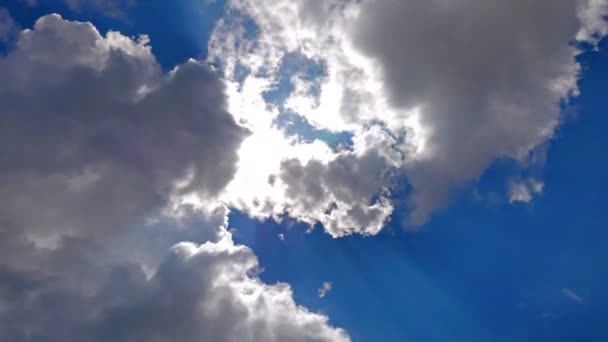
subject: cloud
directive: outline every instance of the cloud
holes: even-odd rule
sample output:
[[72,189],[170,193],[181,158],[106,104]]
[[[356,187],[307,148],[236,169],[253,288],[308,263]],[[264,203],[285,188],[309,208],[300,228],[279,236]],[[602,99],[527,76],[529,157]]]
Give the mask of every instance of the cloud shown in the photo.
[[366,235],[374,235],[379,232],[392,212],[393,208],[387,198],[383,188],[388,182],[385,178],[389,177],[389,168],[381,156],[375,153],[369,153],[363,156],[358,156],[351,154],[344,154],[326,164],[313,159],[303,166],[298,160],[290,159],[283,161],[281,168],[280,178],[286,186],[285,194],[288,212],[303,221],[313,225],[318,222],[322,224],[325,230],[333,236],[338,237],[355,233]]
[[13,19],[8,11],[4,8],[0,6],[0,43],[8,40],[14,34],[17,29],[17,24]]
[[227,112],[223,85],[216,72],[203,63],[194,60],[178,66],[168,74],[163,74],[143,36],[136,41],[113,31],[102,37],[91,24],[65,21],[58,14],[39,18],[32,30],[22,31],[13,50],[0,60],[0,71],[5,81],[0,86],[0,114],[2,118],[0,145],[0,189],[4,195],[0,207],[3,225],[27,230],[36,238],[53,238],[60,234],[100,236],[141,218],[167,205],[173,197],[195,192],[209,198],[218,194],[234,175],[238,148],[246,133]]
[[230,235],[224,228],[215,228],[221,231],[221,238],[201,244],[179,243],[173,247],[152,276],[148,277],[137,264],[126,262],[108,262],[110,250],[77,240],[65,241],[61,248],[41,255],[43,270],[33,271],[4,267],[0,268],[0,323],[0,339],[10,341],[47,341],[76,340],[85,342],[106,341],[256,341],[350,341],[344,330],[330,326],[327,317],[310,311],[294,303],[292,289],[286,284],[280,283],[269,285],[262,283],[256,274],[258,263],[250,248],[234,244]]
[[[326,128],[330,134],[338,128],[343,132],[354,133],[352,146],[334,149],[321,139],[302,139],[286,134],[276,123],[282,115],[292,111],[302,115],[301,109],[318,102],[316,86],[325,81],[323,56],[331,56],[337,46],[331,45],[320,47],[314,58],[310,58],[309,52],[301,49],[296,37],[286,30],[288,23],[300,20],[297,6],[285,3],[275,7],[267,3],[229,2],[233,15],[220,20],[210,41],[210,60],[223,67],[228,81],[230,112],[253,133],[242,144],[237,174],[225,192],[223,199],[230,205],[255,217],[280,219],[284,214],[311,225],[319,223],[334,237],[358,233],[368,235],[377,234],[392,212],[387,189],[397,166],[402,162],[410,143],[398,144],[408,132],[404,129],[388,130],[380,125],[342,127],[343,122],[338,111],[320,109],[308,111],[306,118],[313,128]],[[284,74],[283,70],[294,56],[298,56],[298,71],[294,74]],[[287,93],[287,99],[276,104],[268,93]],[[294,89],[290,94],[281,79],[288,79]],[[316,78],[302,73],[301,69],[316,70]],[[253,24],[242,16],[248,15],[254,19]],[[258,151],[273,151],[267,154]],[[317,119],[323,120],[324,127]]]
[[567,298],[571,300],[579,303],[583,303],[583,299],[577,294],[575,292],[568,288],[563,288],[561,291],[563,295]]
[[[480,176],[493,161],[503,158],[516,160],[524,169],[534,151],[550,140],[561,121],[560,107],[578,94],[577,83],[581,73],[576,57],[582,50],[580,43],[596,44],[607,32],[608,3],[604,0],[514,1],[500,3],[472,0],[452,4],[442,1],[294,1],[234,0],[227,3],[232,10],[218,23],[209,45],[210,59],[224,66],[229,84],[229,95],[234,115],[251,127],[253,133],[267,134],[277,116],[286,112],[299,114],[316,129],[351,133],[354,140],[367,140],[357,157],[378,153],[389,157],[388,171],[406,176],[402,181],[410,184],[408,228],[422,225],[437,208],[447,204],[452,189],[465,186]],[[276,215],[280,207],[294,219],[325,223],[324,212],[310,207],[316,198],[321,200],[331,193],[319,165],[330,165],[346,158],[348,152],[320,153],[311,157],[296,155],[295,148],[276,151],[284,156],[273,163],[292,160],[291,165],[309,165],[299,179],[309,179],[302,191],[266,191],[272,195],[262,201],[269,210],[262,213],[245,194],[234,191],[230,197],[245,211],[266,217]],[[285,76],[282,64],[295,53],[311,64],[322,66],[320,75],[304,77],[300,70]],[[338,220],[332,228],[325,227],[334,237],[359,232],[367,234],[379,231],[376,226],[352,229],[352,221]],[[370,168],[367,177],[380,180],[387,167]],[[279,99],[265,99],[262,95],[278,87],[284,92]],[[243,145],[257,143],[257,149],[267,149],[278,144],[252,139]],[[346,204],[370,208],[369,198],[361,197]],[[394,139],[390,144],[382,135],[368,134],[381,129]],[[360,193],[361,181],[349,185],[352,193]],[[391,182],[377,188],[372,197],[382,196],[382,192]],[[276,166],[264,175],[261,179],[276,174]],[[291,141],[291,145],[304,146],[305,142]],[[297,204],[286,207],[280,204],[291,201]],[[296,184],[288,184],[286,189],[293,189]],[[283,86],[286,78],[291,86]],[[313,210],[298,210],[306,206]]]
[[529,179],[526,181],[513,181],[509,183],[509,202],[513,203],[517,202],[530,203],[532,200],[534,195],[542,194],[544,186],[542,182],[535,179]]
[[292,291],[288,284],[265,285],[258,277],[259,264],[251,249],[234,243],[228,229],[228,209],[217,200],[236,172],[237,151],[247,133],[228,112],[224,85],[217,72],[203,62],[191,60],[164,74],[152,54],[146,37],[130,38],[113,31],[102,37],[92,24],[63,20],[58,14],[40,17],[33,28],[19,32],[14,48],[0,58],[0,120],[0,250],[0,340],[15,341],[208,341],[349,341],[346,331],[331,326],[327,317],[295,304]]
[[[578,50],[571,43],[575,37],[585,38],[578,33],[590,30],[602,33],[606,24],[590,26],[588,17],[581,20],[579,14],[589,10],[590,2],[569,0],[544,2],[513,1],[501,3],[478,1],[466,1],[454,4],[413,0],[406,1],[365,2],[355,29],[355,40],[358,46],[381,66],[385,80],[384,86],[394,107],[421,107],[421,123],[429,132],[427,158],[409,166],[408,179],[415,189],[411,201],[412,209],[411,223],[422,223],[434,208],[442,204],[449,189],[478,177],[493,160],[504,157],[524,159],[530,151],[550,138],[560,121],[560,103],[578,92],[577,83],[580,68],[575,59]],[[601,18],[601,11],[594,16]]]
[[324,282],[323,282],[322,286],[318,289],[318,295],[320,298],[324,298],[327,294],[328,293],[332,290],[333,286],[332,282],[326,282],[328,281]]

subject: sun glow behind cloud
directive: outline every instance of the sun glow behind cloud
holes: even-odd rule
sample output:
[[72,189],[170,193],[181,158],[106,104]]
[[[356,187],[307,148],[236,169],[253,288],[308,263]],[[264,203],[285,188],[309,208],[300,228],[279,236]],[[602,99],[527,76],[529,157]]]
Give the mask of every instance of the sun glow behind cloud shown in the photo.
[[[397,50],[385,60],[365,48],[360,39],[370,32],[361,32],[361,23],[367,23],[368,9],[386,8],[365,2],[335,0],[330,2],[235,0],[226,4],[228,9],[212,35],[209,47],[209,60],[225,67],[232,113],[252,134],[241,147],[239,174],[227,189],[225,198],[227,202],[257,217],[273,217],[284,214],[308,223],[323,222],[335,206],[372,212],[376,197],[389,204],[390,181],[385,184],[387,174],[403,174],[401,181],[410,183],[415,191],[410,199],[411,225],[423,224],[435,208],[444,204],[451,187],[465,183],[478,176],[494,158],[511,157],[526,163],[527,155],[552,135],[559,119],[559,109],[553,104],[576,94],[576,79],[579,66],[572,59],[577,49],[555,45],[561,52],[547,72],[538,71],[536,84],[528,84],[524,76],[512,83],[522,82],[529,92],[538,92],[540,100],[529,99],[513,90],[485,79],[484,71],[462,76],[473,81],[454,79],[470,62],[455,60],[454,67],[438,56],[446,52],[429,50],[427,57],[442,65],[420,70],[414,65],[402,78],[412,79],[396,98],[393,82],[400,86],[405,80],[394,80],[393,72],[386,69],[389,63],[399,60],[421,58]],[[363,159],[373,154],[380,156],[370,178],[385,179],[375,185],[360,189],[355,183],[338,185],[335,179],[318,186],[316,191],[300,198],[288,193],[295,185],[285,172],[286,160],[296,160],[310,172],[318,161],[326,171],[318,170],[318,177],[348,158],[352,159],[348,172],[369,167]],[[321,139],[297,139],[276,129],[277,119],[287,113],[298,115],[315,129],[330,132],[346,132],[352,136],[352,146],[337,150]],[[579,18],[570,18],[570,31],[564,30],[564,45],[579,32],[602,33],[604,29],[585,8],[603,8],[596,2],[589,4],[581,0]],[[365,220],[358,222],[337,220],[329,231],[337,236],[364,231]],[[430,6],[415,1],[396,10],[436,10]],[[532,127],[512,127],[521,137],[504,136],[505,126],[527,122]],[[442,12],[448,21],[461,15],[454,7]],[[434,49],[432,38],[426,47],[413,32],[413,44],[422,44],[421,49]],[[310,195],[326,207],[309,208]],[[515,48],[511,53],[515,60],[529,58]],[[463,144],[463,161],[456,157],[459,144]],[[418,71],[423,73],[419,90],[415,84]],[[293,207],[303,206],[308,208],[304,216]],[[494,29],[493,25],[480,20],[479,24]],[[579,35],[578,39],[591,39],[589,34]],[[386,33],[381,31],[377,40],[385,39]],[[535,117],[534,111],[544,111],[543,116]],[[530,103],[517,103],[519,96]],[[389,9],[377,15],[391,15]],[[309,182],[300,176],[296,182]],[[458,118],[471,121],[469,126]],[[451,89],[442,89],[452,82]],[[517,69],[506,73],[517,74]],[[538,63],[532,59],[525,63]]]

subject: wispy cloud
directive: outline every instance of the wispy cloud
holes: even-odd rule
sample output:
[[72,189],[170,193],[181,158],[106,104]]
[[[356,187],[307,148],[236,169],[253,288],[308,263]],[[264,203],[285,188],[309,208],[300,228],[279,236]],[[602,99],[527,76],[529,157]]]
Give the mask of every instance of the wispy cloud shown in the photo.
[[327,294],[328,293],[332,290],[333,286],[332,282],[327,281],[326,280],[318,290],[318,295],[320,298],[324,298]]
[[519,202],[529,204],[533,199],[534,195],[539,195],[543,193],[544,188],[544,184],[542,181],[535,179],[530,179],[522,181],[514,181],[510,182],[509,187],[509,202],[514,203]]
[[562,290],[561,291],[564,296],[569,299],[579,303],[583,303],[584,301],[579,295],[572,290],[568,288],[562,288]]

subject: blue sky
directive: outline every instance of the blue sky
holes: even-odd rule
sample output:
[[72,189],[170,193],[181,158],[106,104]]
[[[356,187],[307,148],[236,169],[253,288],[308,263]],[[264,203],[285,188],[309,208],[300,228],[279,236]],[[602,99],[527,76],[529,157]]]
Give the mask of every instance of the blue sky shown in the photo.
[[[295,302],[313,311],[327,315],[332,326],[343,328],[355,341],[608,341],[608,269],[602,264],[608,257],[608,214],[605,197],[608,186],[606,92],[608,88],[608,41],[599,41],[597,49],[587,48],[576,58],[583,70],[577,86],[580,94],[561,106],[561,124],[533,150],[544,156],[542,163],[520,163],[511,156],[496,157],[474,177],[452,174],[463,181],[449,189],[449,199],[433,207],[433,213],[422,225],[412,228],[408,221],[412,211],[408,199],[413,189],[422,186],[401,174],[390,196],[394,209],[378,233],[341,236],[317,223],[311,231],[306,214],[285,212],[280,223],[256,212],[258,205],[230,205],[229,225],[233,230],[234,243],[249,246],[259,260],[260,278],[265,284],[290,283]],[[153,0],[136,4],[119,17],[110,17],[94,8],[70,9],[61,1],[47,1],[33,8],[18,0],[3,4],[21,28],[30,28],[39,17],[56,11],[68,20],[91,21],[102,33],[113,29],[127,36],[149,34],[153,53],[163,70],[170,70],[192,58],[204,60],[208,54],[207,43],[218,20],[226,13],[222,0],[206,6],[195,0],[165,2]],[[272,122],[284,135],[309,143],[316,140],[326,143],[335,154],[340,143],[352,147],[352,139],[373,124],[374,119],[357,128],[345,125],[340,131],[330,124],[324,126],[283,107],[295,87],[285,79],[296,73],[303,73],[316,88],[325,73],[323,65],[295,57],[280,70],[274,91],[264,93],[268,104],[279,102],[280,115]],[[509,181],[532,179],[542,179],[543,191],[526,202],[508,201]],[[333,288],[321,299],[317,291],[328,280]],[[379,192],[368,198],[369,204],[386,194]],[[2,47],[3,54],[13,49],[9,42]],[[271,151],[258,150],[262,155]]]

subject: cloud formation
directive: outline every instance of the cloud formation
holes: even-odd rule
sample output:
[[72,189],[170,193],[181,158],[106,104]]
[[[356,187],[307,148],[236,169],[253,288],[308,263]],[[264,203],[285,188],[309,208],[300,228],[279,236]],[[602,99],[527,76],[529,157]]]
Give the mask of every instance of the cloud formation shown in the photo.
[[[357,233],[365,235],[375,235],[380,231],[392,212],[393,208],[389,201],[384,196],[383,187],[387,186],[389,168],[381,156],[375,153],[369,153],[363,156],[358,156],[351,154],[344,154],[326,164],[313,159],[304,165],[296,159],[288,159],[282,162],[280,178],[286,186],[286,197],[287,209],[290,214],[309,224],[321,223],[326,231],[336,237]],[[374,198],[374,194],[379,194],[379,198]]]
[[[514,159],[524,168],[534,151],[551,139],[561,120],[561,107],[578,94],[577,84],[581,71],[576,57],[584,48],[582,44],[594,45],[608,32],[606,0],[512,1],[502,3],[472,0],[455,3],[444,1],[293,1],[233,0],[228,3],[230,11],[218,24],[210,43],[210,59],[224,66],[229,82],[229,96],[234,115],[252,128],[253,134],[272,131],[275,119],[284,112],[300,115],[318,129],[351,133],[354,140],[367,140],[354,155],[358,158],[374,153],[390,157],[367,170],[366,177],[378,180],[386,172],[402,174],[412,190],[408,198],[409,214],[407,227],[422,225],[436,209],[446,204],[452,189],[464,186],[482,175],[485,169],[496,159]],[[350,151],[329,151],[317,148],[317,153],[298,155],[299,149],[311,148],[312,144],[296,140],[289,143],[298,147],[275,151],[285,156],[275,160],[284,176],[264,193],[273,195],[262,200],[264,211],[259,208],[249,194],[233,192],[230,197],[242,209],[258,216],[269,217],[281,212],[304,222],[321,222],[334,237],[355,233],[369,234],[378,231],[385,221],[339,219],[328,225],[323,211],[310,206],[331,191],[321,170],[349,157]],[[346,205],[371,211],[375,202],[369,199],[383,197],[391,183],[385,183],[371,191],[363,181],[348,185],[352,193],[365,193],[369,196],[350,197]],[[286,74],[283,65],[295,54],[318,71],[313,75],[297,71]],[[278,143],[251,138],[243,147],[256,144],[258,149],[268,149]],[[345,178],[363,161],[358,161],[342,171]],[[286,176],[293,171],[299,171],[298,182]],[[277,173],[276,166],[268,171],[261,179]],[[281,94],[277,99],[263,95],[270,92]],[[387,133],[371,139],[378,129]],[[252,104],[261,109],[251,116]],[[292,191],[297,184],[307,184],[298,191]],[[248,168],[240,168],[236,175],[246,173]],[[387,144],[387,134],[393,141]]]
[[[354,37],[358,46],[381,65],[385,88],[394,107],[421,107],[421,123],[428,131],[427,155],[422,161],[409,166],[408,178],[415,190],[411,200],[413,211],[411,219],[414,223],[423,222],[432,210],[444,200],[446,191],[479,176],[494,159],[505,157],[525,159],[530,151],[551,137],[560,120],[560,103],[577,94],[577,82],[580,67],[574,58],[579,50],[571,44],[574,39],[587,36],[589,31],[601,33],[606,29],[596,22],[603,13],[597,12],[594,19],[583,17],[590,6],[597,6],[598,1],[512,1],[508,2],[464,1],[457,4],[413,0],[405,1],[365,2],[355,29]],[[395,45],[394,36],[400,37]]]
[[32,28],[19,32],[15,46],[0,58],[0,119],[0,310],[0,341],[203,341],[349,341],[347,333],[330,325],[326,316],[312,312],[296,304],[288,284],[265,285],[257,276],[259,264],[251,249],[234,243],[228,229],[228,210],[216,200],[236,172],[237,150],[247,134],[228,111],[224,85],[217,71],[203,62],[191,60],[164,74],[151,52],[147,37],[131,38],[114,31],[102,36],[91,23],[67,21],[55,14],[41,17]]
[[[354,107],[347,104],[335,106],[332,102],[325,109],[323,97],[333,97],[324,90],[328,82],[333,86],[341,87],[346,78],[356,78],[357,71],[349,66],[334,71],[328,58],[338,58],[339,45],[332,45],[326,36],[315,41],[314,32],[305,31],[302,38],[287,29],[293,26],[295,30],[301,27],[300,2],[281,3],[276,6],[265,2],[231,1],[229,15],[219,22],[210,41],[210,60],[222,66],[228,81],[230,112],[251,131],[252,135],[245,140],[239,152],[240,159],[237,174],[223,197],[227,203],[256,217],[279,219],[283,214],[312,225],[320,223],[334,238],[356,233],[367,235],[376,234],[388,220],[393,208],[388,198],[388,189],[396,166],[403,161],[405,151],[411,147],[409,143],[397,146],[407,132],[403,129],[388,130],[379,125],[346,124],[340,113]],[[344,131],[355,134],[351,146],[335,149],[320,139],[300,139],[283,131],[276,123],[281,116],[291,112],[303,116],[312,126],[330,132]],[[297,56],[298,64],[295,73],[284,73],[293,57]],[[285,94],[284,98],[273,99],[270,93]],[[301,69],[307,69],[318,74],[313,78]],[[260,155],[258,151],[273,151]]]
[[295,303],[290,287],[286,284],[265,285],[256,277],[257,260],[248,247],[234,244],[229,233],[224,230],[223,237],[216,241],[202,244],[182,243],[175,245],[152,277],[148,278],[136,264],[124,263],[113,264],[98,262],[109,259],[102,252],[76,241],[66,244],[61,250],[48,254],[44,272],[34,272],[5,268],[1,269],[0,303],[3,309],[0,313],[0,339],[10,341],[59,341],[63,340],[94,341],[234,341],[350,341],[348,335],[342,330],[329,326],[327,317],[313,313]]
[[25,30],[19,35],[16,47],[0,60],[0,71],[6,81],[0,85],[2,125],[0,129],[0,186],[3,196],[0,212],[4,226],[15,226],[41,238],[53,238],[48,234],[103,235],[108,231],[138,219],[167,204],[173,196],[194,192],[206,197],[215,196],[232,178],[237,160],[236,150],[246,133],[227,112],[222,82],[211,68],[200,62],[191,61],[177,67],[168,74],[163,74],[150,51],[146,36],[136,41],[112,31],[103,38],[91,24],[65,21],[56,14],[38,19],[33,30]]

